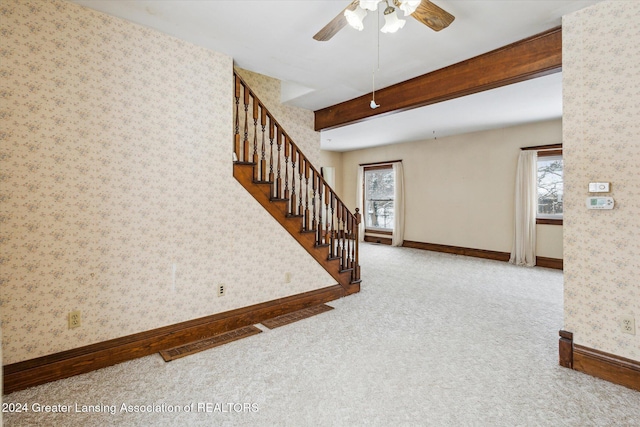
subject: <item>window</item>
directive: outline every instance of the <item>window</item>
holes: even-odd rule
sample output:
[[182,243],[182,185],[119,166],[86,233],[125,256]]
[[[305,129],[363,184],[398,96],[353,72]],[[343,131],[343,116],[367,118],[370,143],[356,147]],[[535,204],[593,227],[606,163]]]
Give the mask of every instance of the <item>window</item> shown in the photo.
[[562,224],[563,214],[563,159],[561,150],[555,150],[546,152],[542,151],[538,153],[537,168],[537,186],[538,190],[537,213],[538,223]]
[[365,229],[373,229],[389,231],[393,230],[394,224],[394,173],[391,165],[385,165],[383,166],[372,166],[364,168],[364,213]]

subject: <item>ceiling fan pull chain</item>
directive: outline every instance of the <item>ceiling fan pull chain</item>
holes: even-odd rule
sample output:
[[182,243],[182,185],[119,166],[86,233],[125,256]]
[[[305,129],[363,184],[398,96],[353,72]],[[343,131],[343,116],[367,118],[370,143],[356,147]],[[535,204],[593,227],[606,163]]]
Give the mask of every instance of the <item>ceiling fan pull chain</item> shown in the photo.
[[[370,103],[370,109],[377,109],[380,105],[375,103],[375,74],[380,68],[380,54],[379,31],[377,31],[377,24],[374,28],[375,35],[374,40],[376,40],[375,45],[377,49],[377,69],[375,65],[374,65],[372,73],[372,99]],[[379,25],[379,17],[380,9],[378,9],[377,20]]]
[[380,68],[380,32],[377,27],[379,24],[380,14],[380,10],[378,10],[378,15],[377,17],[378,21],[376,27],[375,34],[376,32],[377,46],[377,70],[381,69]]
[[[371,110],[377,108],[379,105],[375,103],[375,73],[379,70],[380,64],[380,60],[379,37],[379,33],[374,26],[374,40],[378,41],[373,43],[375,47],[377,42],[377,68],[375,63],[372,72],[372,99],[370,103]],[[379,10],[378,13],[377,18],[379,22]]]

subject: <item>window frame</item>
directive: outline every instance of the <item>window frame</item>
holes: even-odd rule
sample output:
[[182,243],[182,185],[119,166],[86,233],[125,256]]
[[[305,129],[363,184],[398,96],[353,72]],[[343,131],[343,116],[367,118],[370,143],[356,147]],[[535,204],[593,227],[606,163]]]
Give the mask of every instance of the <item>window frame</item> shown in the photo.
[[[366,166],[363,166],[362,187],[362,200],[363,212],[365,208],[366,210],[366,204],[367,200],[366,195],[366,175],[367,171],[378,170],[389,170],[393,172],[393,163],[381,163],[379,164],[370,164]],[[379,228],[367,226],[366,221],[366,215],[364,211],[363,214],[363,218],[365,229],[365,234],[393,235],[394,228]],[[395,196],[393,200],[395,208]],[[395,181],[394,184],[395,187]]]
[[[539,216],[537,208],[537,197],[536,200],[536,224],[555,225],[563,226],[563,215],[560,219],[556,216],[548,215]],[[537,152],[537,158],[554,157],[559,157],[563,160],[563,151],[561,147],[557,149],[552,149],[540,151]],[[564,167],[563,169],[563,184],[564,182]]]

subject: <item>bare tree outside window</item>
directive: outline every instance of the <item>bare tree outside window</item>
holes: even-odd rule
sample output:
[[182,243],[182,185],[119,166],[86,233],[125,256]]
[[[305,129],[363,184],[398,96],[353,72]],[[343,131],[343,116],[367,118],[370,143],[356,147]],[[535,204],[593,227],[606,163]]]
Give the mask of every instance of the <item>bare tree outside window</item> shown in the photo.
[[364,206],[365,227],[370,228],[390,230],[393,229],[394,219],[394,176],[392,168],[384,169],[378,168],[364,171],[364,182],[365,189],[364,193],[365,197]]
[[562,218],[563,212],[563,161],[561,156],[551,156],[547,157],[539,157],[537,163],[538,205],[537,212],[539,218]]

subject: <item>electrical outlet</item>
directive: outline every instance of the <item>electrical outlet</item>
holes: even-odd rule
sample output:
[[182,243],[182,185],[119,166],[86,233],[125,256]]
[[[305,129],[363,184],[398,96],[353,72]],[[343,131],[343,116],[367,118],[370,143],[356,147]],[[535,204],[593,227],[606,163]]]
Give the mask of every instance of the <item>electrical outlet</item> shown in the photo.
[[286,272],[285,275],[285,283],[291,283],[291,274],[290,272]]
[[220,297],[225,296],[226,290],[226,286],[223,284],[219,284],[217,288],[217,296]]
[[81,326],[81,312],[78,310],[74,310],[76,311],[71,311],[68,316],[68,324],[69,329],[71,329],[76,328]]
[[621,316],[620,319],[620,326],[623,333],[629,333],[627,334],[635,335],[635,321],[633,317],[631,316]]

